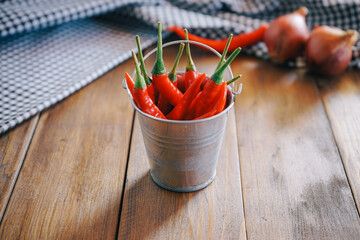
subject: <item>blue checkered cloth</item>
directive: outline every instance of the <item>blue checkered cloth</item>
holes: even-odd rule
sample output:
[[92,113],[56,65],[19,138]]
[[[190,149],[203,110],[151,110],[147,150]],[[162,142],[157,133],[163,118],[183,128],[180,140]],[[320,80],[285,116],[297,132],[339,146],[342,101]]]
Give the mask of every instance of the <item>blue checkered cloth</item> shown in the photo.
[[[162,22],[164,28],[175,25],[187,28],[192,33],[208,38],[226,38],[230,32],[237,34],[251,31],[265,22],[269,22],[277,17],[294,11],[301,6],[308,6],[309,12],[306,20],[310,30],[316,25],[329,25],[345,29],[360,30],[360,1],[350,0],[294,1],[286,0],[175,0],[63,0],[0,0],[0,134],[29,118],[35,114],[63,99],[130,57],[130,50],[136,50],[134,38],[136,34],[141,34],[143,49],[156,42],[157,38],[156,26],[158,21]],[[242,51],[267,60],[268,56],[264,43],[258,43]],[[350,66],[360,68],[359,42],[353,47],[353,55]],[[288,62],[289,65],[296,66],[298,62]]]

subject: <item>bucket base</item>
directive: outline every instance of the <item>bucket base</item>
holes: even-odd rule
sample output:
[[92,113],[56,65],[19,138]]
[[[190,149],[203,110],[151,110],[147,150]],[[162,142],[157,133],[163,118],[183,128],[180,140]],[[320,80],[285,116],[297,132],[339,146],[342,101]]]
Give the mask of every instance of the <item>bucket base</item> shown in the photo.
[[172,187],[160,182],[153,174],[150,170],[150,174],[153,181],[160,187],[170,191],[177,192],[192,192],[197,191],[203,189],[209,185],[214,181],[216,175],[216,171],[215,170],[214,174],[209,180],[202,184],[196,186],[186,187]]

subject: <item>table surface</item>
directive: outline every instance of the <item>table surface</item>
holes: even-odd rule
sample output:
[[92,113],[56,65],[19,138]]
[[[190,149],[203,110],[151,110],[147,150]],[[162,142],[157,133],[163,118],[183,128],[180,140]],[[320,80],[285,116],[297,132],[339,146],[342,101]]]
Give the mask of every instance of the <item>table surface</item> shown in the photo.
[[[293,69],[277,66],[269,62],[246,56],[239,56],[232,65],[233,74],[242,74],[243,92],[237,97],[235,106],[229,114],[228,124],[219,159],[215,181],[204,190],[191,193],[176,193],[161,189],[151,181],[149,166],[138,121],[126,92],[121,85],[124,73],[133,71],[133,63],[129,60],[58,104],[44,111],[10,131],[0,136],[0,239],[115,239],[347,239],[359,239],[360,231],[359,207],[360,199],[360,70],[352,70],[331,79],[310,74],[303,69]],[[201,50],[193,49],[194,60],[198,68],[209,72],[216,67],[218,58]],[[170,54],[163,55],[169,70],[177,49],[170,48]]]

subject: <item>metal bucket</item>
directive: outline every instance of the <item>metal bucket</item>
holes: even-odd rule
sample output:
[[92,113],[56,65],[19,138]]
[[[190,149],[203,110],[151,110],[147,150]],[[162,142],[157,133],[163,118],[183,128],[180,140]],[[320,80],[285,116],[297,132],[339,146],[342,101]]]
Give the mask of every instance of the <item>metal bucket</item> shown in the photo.
[[[167,120],[156,118],[141,111],[135,104],[128,89],[128,92],[133,106],[138,113],[138,117],[150,166],[150,173],[154,182],[161,187],[171,191],[182,192],[190,192],[202,189],[209,185],[214,180],[216,173],[216,167],[225,130],[229,111],[233,106],[236,97],[241,91],[241,83],[237,92],[233,91],[234,85],[228,89],[232,92],[231,97],[227,102],[227,108],[221,113],[209,118],[199,120],[183,121]],[[180,40],[167,43],[163,45],[164,50],[168,46],[185,42],[207,48],[219,57],[222,57],[217,51],[204,44],[192,41],[184,41]],[[229,81],[233,76],[230,66],[227,70],[229,77]],[[157,51],[154,49],[143,58],[146,59]],[[124,88],[126,88],[126,81],[123,81]],[[213,73],[207,73],[208,76]]]

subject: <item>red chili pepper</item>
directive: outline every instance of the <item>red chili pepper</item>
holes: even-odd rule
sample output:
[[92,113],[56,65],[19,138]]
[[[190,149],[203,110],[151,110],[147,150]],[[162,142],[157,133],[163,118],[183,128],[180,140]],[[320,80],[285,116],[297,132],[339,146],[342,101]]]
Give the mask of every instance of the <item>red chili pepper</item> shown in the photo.
[[[186,43],[186,51],[187,59],[185,75],[185,91],[188,89],[191,84],[191,83],[195,81],[197,77],[197,71],[194,62],[193,62],[190,50],[190,43]],[[185,40],[188,40],[188,30],[186,29],[184,29],[185,35]]]
[[168,114],[171,111],[172,107],[172,106],[166,98],[161,94],[159,94],[157,102],[157,107],[162,111],[164,115]]
[[154,83],[156,88],[159,92],[161,94],[169,101],[171,105],[175,106],[180,102],[183,95],[172,83],[169,79],[166,73],[166,71],[163,60],[162,47],[162,40],[161,23],[158,23],[158,36],[157,53],[156,60],[154,66],[152,70],[153,83]]
[[177,81],[181,80],[184,81],[185,79],[185,75],[180,73],[177,73],[176,75],[177,77]]
[[132,55],[134,60],[136,71],[136,76],[134,86],[134,98],[135,102],[140,109],[144,112],[150,115],[160,118],[166,119],[166,118],[163,114],[157,107],[151,99],[148,94],[146,84],[144,79],[140,72],[140,68],[139,68],[137,59],[135,54],[132,50]]
[[211,77],[211,81],[210,81],[205,85],[203,90],[196,103],[194,103],[195,109],[195,115],[194,117],[196,118],[204,114],[210,110],[213,102],[221,88],[224,72],[226,68],[235,58],[240,52],[242,50],[239,48],[232,53],[225,63],[222,64],[220,68],[219,67]]
[[196,103],[198,102],[200,96],[202,95],[202,91],[198,92],[198,93],[194,99],[191,103],[188,109],[184,119],[186,120],[190,120],[195,118]]
[[156,101],[156,95],[157,95],[155,90],[154,85],[153,83],[149,83],[151,84],[147,86],[147,91],[151,99],[155,104]]
[[126,83],[127,81],[127,87],[129,90],[134,100],[134,83],[131,77],[128,73],[125,73]]
[[[220,90],[216,98],[214,99],[215,103],[213,103],[213,105],[212,109],[208,112],[194,119],[194,120],[201,119],[213,116],[214,115],[223,111],[225,107],[227,99],[227,95],[228,91],[226,82],[223,82]],[[231,92],[230,93],[231,95]]]
[[192,83],[196,80],[197,76],[198,75],[196,71],[187,71],[185,74],[185,91],[189,88]]
[[219,113],[223,111],[226,103],[227,97],[227,86],[226,82],[223,82],[220,90],[216,98],[216,100],[212,108],[212,110],[216,110],[217,113]]
[[157,107],[153,102],[149,96],[146,90],[147,89],[135,88],[134,90],[134,94],[137,106],[144,112],[155,117],[159,118],[166,119],[166,118],[163,114]]
[[[226,87],[225,90],[225,99],[222,99],[226,101],[223,103],[216,100],[216,102],[214,106],[210,112],[215,110],[215,108],[218,109],[218,106],[220,106],[224,104],[224,107],[222,108],[225,108],[226,104],[230,103],[232,94],[230,90]],[[195,104],[197,100],[197,99],[200,95],[200,91],[198,94],[191,104],[189,108],[188,112],[185,117],[186,120],[194,119],[195,111]],[[240,78],[241,76],[241,74],[226,82],[226,85],[228,85],[234,82]],[[222,98],[219,96],[221,92],[222,94],[222,90],[220,90],[219,94],[217,99]],[[222,110],[218,110],[215,112],[217,113],[221,112],[223,109]],[[207,82],[211,82],[210,77]],[[203,82],[204,83],[206,79],[206,76]],[[205,115],[208,117],[210,117],[206,115],[207,114],[203,114]],[[225,82],[221,83],[224,84]],[[215,113],[213,114],[214,116],[215,114]]]
[[[175,87],[176,87],[178,82],[177,79],[176,70],[184,48],[184,43],[181,43],[180,46],[179,50],[174,63],[172,70],[168,73],[168,77]],[[157,104],[158,108],[165,114],[167,114],[171,111],[172,107],[172,106],[166,98],[161,94],[160,93],[158,99]]]
[[[234,37],[229,48],[229,51],[232,51],[239,47],[243,48],[251,45],[263,40],[264,35],[266,31],[268,28],[268,24],[264,24],[259,27],[259,28],[254,30],[254,31],[247,33],[242,33]],[[203,43],[211,47],[220,52],[223,51],[226,45],[226,39],[216,40],[199,37],[199,36],[192,34],[189,33],[189,39],[195,41]],[[170,27],[166,30],[175,32],[177,35],[183,39],[185,39],[185,35],[183,31],[180,27],[174,26]]]
[[223,82],[221,86],[221,88],[217,96],[214,100],[214,103],[211,105],[213,105],[210,111],[194,119],[194,120],[201,119],[205,118],[210,117],[223,111],[224,110],[227,98],[227,83],[225,82]]
[[186,91],[182,99],[175,107],[166,117],[169,119],[175,120],[179,120],[183,119],[190,104],[193,99],[197,93],[200,87],[201,83],[205,77],[205,73],[195,79],[195,80]]
[[155,90],[150,77],[148,76],[143,58],[141,46],[140,42],[140,38],[137,34],[136,36],[136,41],[138,50],[138,54],[141,67],[142,74],[146,83],[148,93],[153,102],[155,103],[155,97],[156,95]]
[[214,109],[213,109],[208,112],[194,119],[195,120],[197,120],[207,118],[212,116],[216,114],[218,112]]
[[194,117],[196,118],[204,114],[209,111],[210,111],[213,102],[217,95],[220,90],[221,84],[220,85],[216,83],[213,81],[209,81],[206,85],[198,98],[196,102],[194,102],[195,109],[195,113]]
[[168,100],[171,105],[176,106],[181,100],[183,96],[183,94],[178,90],[176,86],[174,86],[166,74],[158,75],[153,75],[153,81],[157,90]]
[[183,94],[185,91],[185,75],[183,74],[176,74],[177,76],[177,87]]
[[203,90],[205,85],[208,84],[206,83],[212,80],[207,76],[206,76],[203,81],[200,87],[200,90]]

